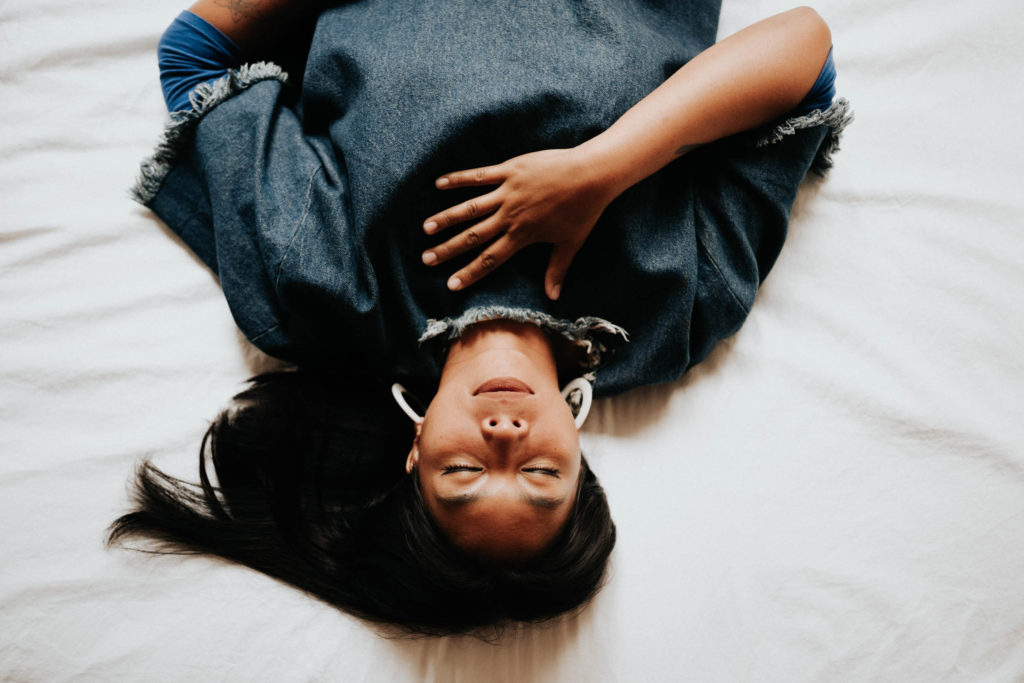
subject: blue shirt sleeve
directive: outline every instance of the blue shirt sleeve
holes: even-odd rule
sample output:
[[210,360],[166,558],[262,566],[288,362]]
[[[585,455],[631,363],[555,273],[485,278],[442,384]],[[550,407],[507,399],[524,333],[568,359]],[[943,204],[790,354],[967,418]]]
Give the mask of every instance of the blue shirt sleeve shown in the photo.
[[186,9],[179,15],[163,34],[158,46],[158,59],[162,89],[168,110],[172,112],[190,108],[189,95],[199,84],[221,78],[230,68],[237,68],[241,63],[241,52],[237,44],[210,23]]
[[827,59],[816,81],[807,95],[796,108],[792,115],[802,115],[810,113],[816,110],[824,110],[831,105],[836,91],[835,86],[836,70],[833,58],[833,52],[831,47]]

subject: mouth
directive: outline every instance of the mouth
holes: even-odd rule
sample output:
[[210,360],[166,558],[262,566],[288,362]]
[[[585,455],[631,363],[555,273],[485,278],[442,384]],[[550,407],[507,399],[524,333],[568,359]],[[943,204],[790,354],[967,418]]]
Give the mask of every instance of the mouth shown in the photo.
[[530,386],[518,379],[511,377],[501,377],[488,380],[478,387],[473,393],[474,396],[482,394],[503,393],[522,393],[533,394],[534,392]]

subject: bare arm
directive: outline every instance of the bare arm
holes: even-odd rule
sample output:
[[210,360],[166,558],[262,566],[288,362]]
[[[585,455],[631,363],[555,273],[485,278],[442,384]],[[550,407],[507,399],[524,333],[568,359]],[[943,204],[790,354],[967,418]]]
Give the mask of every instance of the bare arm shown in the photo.
[[448,174],[436,180],[439,188],[498,185],[495,190],[426,219],[424,228],[428,235],[467,221],[479,221],[423,255],[424,262],[433,266],[493,239],[475,260],[449,278],[449,288],[460,289],[473,284],[529,243],[547,242],[555,245],[545,280],[547,296],[557,299],[568,267],[605,208],[618,195],[693,148],[772,120],[794,109],[814,84],[831,46],[829,27],[813,9],[802,7],[763,20],[706,49],[628,111],[603,133],[572,149],[541,151],[517,157],[498,165]]
[[623,191],[693,148],[778,118],[796,107],[814,83],[827,57],[831,44],[831,35],[827,25],[812,8],[801,7],[772,17],[744,29],[705,50],[627,112],[605,132],[584,144],[587,152],[604,173],[604,181]]

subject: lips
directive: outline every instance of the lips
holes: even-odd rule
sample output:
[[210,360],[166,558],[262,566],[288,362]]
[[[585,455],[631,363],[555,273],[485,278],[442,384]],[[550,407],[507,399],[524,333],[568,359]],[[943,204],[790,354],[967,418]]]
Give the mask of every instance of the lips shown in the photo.
[[473,395],[496,393],[523,393],[532,394],[534,393],[531,387],[520,380],[512,377],[500,377],[488,380],[481,385],[474,391]]

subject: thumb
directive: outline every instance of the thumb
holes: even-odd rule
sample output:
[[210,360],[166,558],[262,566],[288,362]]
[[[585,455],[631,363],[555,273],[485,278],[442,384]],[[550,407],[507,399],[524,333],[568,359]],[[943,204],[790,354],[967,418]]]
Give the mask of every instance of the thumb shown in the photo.
[[550,299],[557,300],[560,296],[562,284],[572,261],[581,245],[561,243],[555,245],[545,276],[545,291]]

